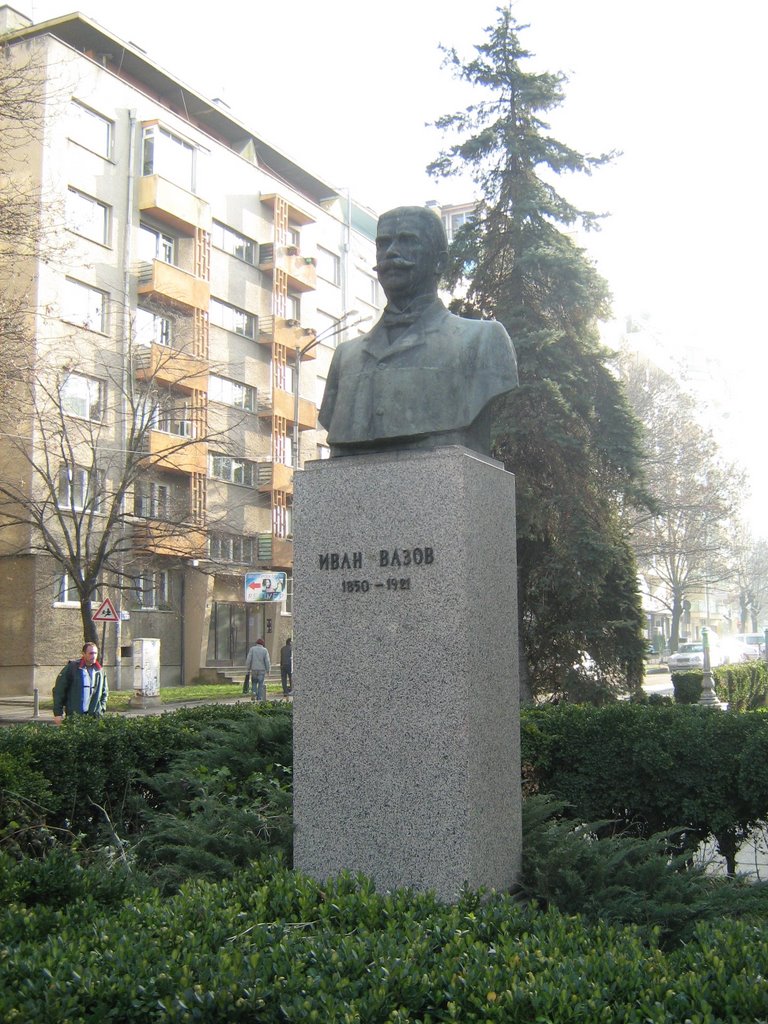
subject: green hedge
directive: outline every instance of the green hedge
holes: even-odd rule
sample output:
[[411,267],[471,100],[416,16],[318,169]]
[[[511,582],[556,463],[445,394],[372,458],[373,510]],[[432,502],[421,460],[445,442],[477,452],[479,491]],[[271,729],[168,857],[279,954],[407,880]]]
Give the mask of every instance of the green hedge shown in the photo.
[[[290,705],[284,704],[258,705],[244,703],[233,705],[206,705],[143,718],[108,717],[100,720],[83,717],[65,721],[61,728],[29,724],[0,729],[0,840],[5,848],[14,843],[21,849],[41,841],[38,826],[90,840],[103,831],[107,817],[118,834],[129,835],[143,828],[145,809],[162,807],[162,800],[153,784],[183,752],[200,748],[206,729],[236,728],[239,722],[247,727],[241,746],[251,771],[258,761],[261,746],[267,761],[290,767],[292,760]],[[276,722],[276,729],[264,730],[259,723]],[[228,757],[236,756],[231,748]]]
[[[719,666],[711,671],[717,697],[728,705],[730,711],[739,711],[754,710],[765,706],[768,699],[768,667],[762,659],[738,664]],[[673,673],[671,677],[676,703],[696,704],[700,698],[703,676],[702,670],[693,670],[687,672]]]
[[735,714],[699,707],[634,705],[624,701],[601,709],[577,704],[524,710],[521,720],[522,752],[527,788],[554,795],[572,806],[571,812],[579,821],[615,820],[617,830],[629,827],[644,836],[680,828],[687,830],[690,845],[711,834],[716,837],[720,851],[733,869],[736,850],[761,821],[768,819],[768,717],[760,712]]
[[225,1022],[368,1024],[526,1022],[620,1021],[626,1023],[764,1021],[767,1003],[768,931],[746,921],[696,926],[689,942],[670,953],[660,949],[651,930],[604,923],[588,924],[580,917],[522,907],[509,897],[493,896],[484,903],[470,894],[453,906],[441,906],[431,896],[401,891],[377,895],[367,881],[344,878],[322,885],[279,869],[267,879],[255,868],[216,886],[198,881],[170,900],[152,894],[104,914],[86,905],[61,912],[44,941],[29,941],[36,911],[0,910],[0,1017],[4,1022],[61,1021],[70,1024],[113,1020],[128,1024],[180,1024]]

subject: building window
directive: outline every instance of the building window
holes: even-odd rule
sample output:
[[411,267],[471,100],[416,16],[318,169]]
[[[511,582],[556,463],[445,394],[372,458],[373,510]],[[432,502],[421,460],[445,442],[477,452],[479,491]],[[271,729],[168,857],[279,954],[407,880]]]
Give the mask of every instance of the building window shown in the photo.
[[257,249],[257,243],[224,224],[214,220],[212,226],[211,240],[214,246],[251,265],[256,265]]
[[64,412],[69,415],[93,421],[101,421],[103,417],[105,404],[105,384],[97,379],[71,372],[61,385],[60,392],[61,405]]
[[209,378],[208,395],[209,400],[217,402],[250,412],[255,411],[257,394],[256,389],[243,383],[210,374]]
[[255,339],[257,332],[257,318],[252,314],[211,297],[209,309],[210,323],[248,338]]
[[140,517],[167,521],[171,519],[170,510],[170,485],[153,481],[142,481],[136,485],[134,496],[134,515]]
[[68,278],[65,282],[63,292],[63,307],[62,319],[87,329],[103,333],[107,333],[107,322],[108,294],[102,291]]
[[170,348],[172,344],[172,321],[169,317],[158,315],[140,307],[135,310],[134,331],[134,344],[144,347],[148,347],[153,343]]
[[316,316],[318,325],[317,336],[322,344],[335,348],[338,344],[343,332],[340,319],[321,310],[317,310]]
[[134,578],[134,597],[137,607],[143,610],[154,610],[170,607],[170,584],[168,570],[145,572]]
[[243,564],[252,564],[254,560],[255,542],[254,537],[216,533],[212,533],[209,538],[209,555],[212,560],[226,562],[231,562]]
[[318,246],[317,253],[317,272],[320,277],[332,284],[338,286],[341,284],[341,260],[340,256],[322,247]]
[[452,243],[459,229],[465,224],[470,223],[475,219],[474,211],[464,211],[462,212],[443,215],[443,221],[446,231],[448,242]]
[[276,387],[291,394],[295,393],[294,389],[295,375],[293,365],[280,361],[273,362],[274,374],[274,382]]
[[293,293],[288,293],[286,297],[286,319],[295,321],[299,323],[301,319],[301,300],[300,295]]
[[249,460],[216,454],[209,454],[209,475],[213,478],[234,484],[251,487],[256,486],[258,478],[257,464]]
[[114,123],[76,100],[71,102],[72,124],[72,137],[75,142],[104,157],[111,158]]
[[[54,604],[59,605],[73,607],[80,607],[80,596],[73,577],[69,573],[65,573],[57,578],[55,582],[54,597]],[[100,604],[101,598],[98,593],[93,593],[90,598],[94,608]]]
[[91,511],[98,512],[100,505],[101,489],[99,475],[92,471],[78,467],[62,466],[59,472],[57,502],[59,508],[74,511],[82,511],[87,508]]
[[155,406],[152,411],[150,423],[152,429],[184,438],[193,438],[195,433],[189,405],[185,403],[174,403],[173,401]]
[[286,575],[285,601],[280,603],[281,615],[292,615],[293,587],[293,578],[291,572],[287,572]]
[[158,174],[191,192],[195,191],[196,149],[191,143],[156,124],[144,127],[143,140],[143,158],[142,171],[144,175]]
[[67,226],[76,233],[96,242],[106,245],[110,243],[111,207],[75,189],[70,187],[68,191],[67,208]]
[[138,254],[141,261],[148,262],[156,259],[172,265],[176,265],[177,253],[176,239],[173,235],[155,228],[143,221],[140,225],[139,235]]
[[286,230],[286,239],[287,245],[300,249],[301,236],[299,228],[291,224]]

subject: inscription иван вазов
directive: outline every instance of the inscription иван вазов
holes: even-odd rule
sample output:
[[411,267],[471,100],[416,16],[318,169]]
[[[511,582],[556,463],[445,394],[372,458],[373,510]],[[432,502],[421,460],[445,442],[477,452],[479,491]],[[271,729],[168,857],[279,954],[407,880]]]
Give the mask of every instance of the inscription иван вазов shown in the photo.
[[394,547],[380,548],[374,557],[365,558],[362,551],[325,552],[318,555],[319,570],[326,572],[361,571],[354,579],[345,578],[341,579],[341,590],[345,593],[369,593],[376,590],[397,591],[406,591],[411,589],[411,576],[398,576],[382,574],[381,570],[410,569],[433,566],[435,562],[434,547],[425,545],[410,548],[404,547]]
[[496,322],[461,318],[449,313],[437,296],[438,283],[447,262],[447,238],[440,218],[426,207],[399,207],[380,216],[377,234],[377,274],[388,301],[382,316],[369,334],[340,345],[333,355],[318,421],[327,431],[332,457],[392,450],[432,449],[448,445],[461,445],[485,455],[489,455],[492,400],[518,386],[517,364],[512,343],[504,327]]

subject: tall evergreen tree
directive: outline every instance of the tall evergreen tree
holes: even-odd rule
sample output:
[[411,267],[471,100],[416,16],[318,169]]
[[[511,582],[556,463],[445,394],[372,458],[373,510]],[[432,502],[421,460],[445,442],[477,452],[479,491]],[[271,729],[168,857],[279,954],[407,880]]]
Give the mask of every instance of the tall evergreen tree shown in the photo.
[[518,478],[517,518],[523,693],[530,678],[530,692],[575,692],[573,668],[587,651],[597,663],[596,683],[603,692],[621,685],[640,686],[643,654],[642,617],[634,557],[621,528],[619,511],[628,504],[643,504],[638,428],[617,380],[607,367],[608,352],[599,343],[598,323],[609,315],[608,287],[568,230],[579,224],[587,229],[597,227],[598,215],[575,208],[552,184],[564,172],[589,173],[614,155],[585,156],[554,139],[541,115],[563,103],[564,75],[526,73],[521,64],[531,56],[519,43],[519,27],[509,8],[500,8],[497,23],[487,29],[488,42],[476,47],[476,57],[465,63],[450,49],[445,60],[456,76],[478,87],[479,100],[463,112],[440,118],[437,127],[458,133],[462,139],[443,152],[428,169],[436,176],[470,172],[480,196],[474,220],[459,231],[451,250],[449,286],[465,285],[465,298],[453,306],[464,315],[496,318],[507,327],[518,353],[521,386],[500,403],[495,428],[495,453]]

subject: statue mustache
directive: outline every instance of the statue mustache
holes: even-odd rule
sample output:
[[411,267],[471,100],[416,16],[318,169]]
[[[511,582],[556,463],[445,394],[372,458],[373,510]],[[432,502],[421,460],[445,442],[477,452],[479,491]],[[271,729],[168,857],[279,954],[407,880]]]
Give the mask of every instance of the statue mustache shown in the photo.
[[394,268],[401,269],[411,269],[416,266],[415,262],[406,259],[401,257],[392,257],[394,258],[382,261],[372,268],[378,273],[382,270]]

